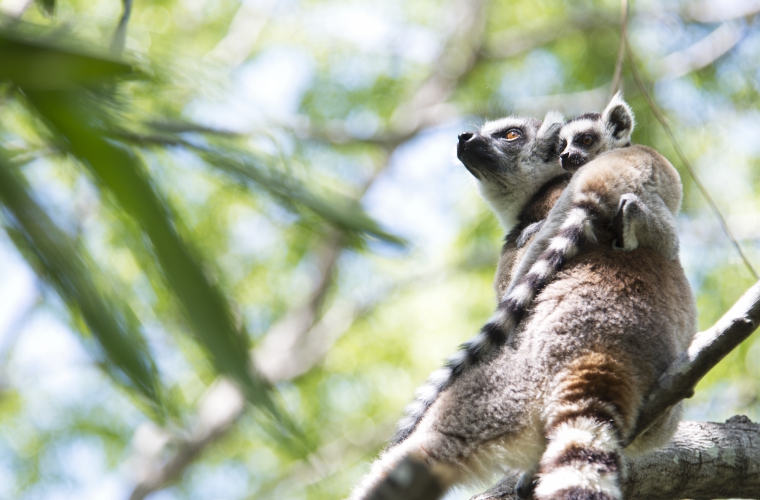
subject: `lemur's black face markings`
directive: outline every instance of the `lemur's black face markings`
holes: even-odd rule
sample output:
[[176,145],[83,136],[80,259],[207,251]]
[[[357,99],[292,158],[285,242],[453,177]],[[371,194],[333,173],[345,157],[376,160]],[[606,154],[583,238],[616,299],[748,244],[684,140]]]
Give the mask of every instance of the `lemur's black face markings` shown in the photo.
[[485,127],[477,132],[466,132],[458,135],[457,155],[469,172],[481,181],[493,174],[510,170],[519,160],[519,154],[526,146],[535,141],[536,133],[541,123],[537,120],[529,118],[513,118],[501,126],[495,127]]
[[560,133],[560,146],[559,150],[560,164],[563,169],[573,172],[602,153],[609,150],[630,145],[630,137],[634,124],[633,114],[630,108],[622,99],[621,94],[616,94],[606,109],[601,113],[587,113],[568,121]]
[[596,155],[598,148],[597,148],[600,138],[596,133],[590,132],[588,133],[580,134],[572,138],[570,145],[565,138],[562,142],[559,156],[561,165],[565,170],[572,171],[576,170],[581,166],[588,162],[592,157]]

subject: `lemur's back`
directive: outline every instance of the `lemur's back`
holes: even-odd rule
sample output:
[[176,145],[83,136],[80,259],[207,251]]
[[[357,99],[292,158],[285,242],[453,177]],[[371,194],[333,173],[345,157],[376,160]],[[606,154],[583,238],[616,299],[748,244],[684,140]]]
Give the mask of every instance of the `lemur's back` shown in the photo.
[[[611,249],[612,236],[602,230],[598,236],[601,244],[587,249],[565,267],[537,298],[512,339],[479,369],[465,372],[432,406],[408,446],[412,449],[424,449],[435,463],[454,463],[460,466],[448,473],[461,477],[489,473],[488,464],[496,463],[523,469],[532,469],[543,455],[542,472],[544,480],[539,483],[538,498],[555,498],[548,490],[554,484],[573,487],[572,480],[552,481],[545,476],[577,459],[567,455],[573,446],[552,451],[546,440],[553,430],[581,416],[593,422],[614,422],[611,439],[621,440],[632,431],[641,401],[655,380],[688,344],[696,327],[696,315],[692,293],[680,264],[649,249],[621,252]],[[677,409],[625,451],[644,451],[666,443],[678,421]],[[596,446],[615,464],[621,464],[618,445],[605,447],[602,437],[596,436]],[[583,470],[576,462],[573,472],[579,475]],[[588,481],[588,477],[576,477],[578,482]],[[556,464],[545,463],[554,457]]]

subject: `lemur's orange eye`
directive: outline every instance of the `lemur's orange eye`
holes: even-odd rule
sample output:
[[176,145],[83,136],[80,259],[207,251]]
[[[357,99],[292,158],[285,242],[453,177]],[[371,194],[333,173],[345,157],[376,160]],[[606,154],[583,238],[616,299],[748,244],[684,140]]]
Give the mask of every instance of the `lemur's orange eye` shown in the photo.
[[505,138],[509,141],[512,141],[517,139],[521,137],[522,135],[520,131],[516,129],[511,129],[505,134]]
[[590,146],[594,143],[594,139],[593,136],[589,135],[584,135],[581,139],[581,143],[585,146]]

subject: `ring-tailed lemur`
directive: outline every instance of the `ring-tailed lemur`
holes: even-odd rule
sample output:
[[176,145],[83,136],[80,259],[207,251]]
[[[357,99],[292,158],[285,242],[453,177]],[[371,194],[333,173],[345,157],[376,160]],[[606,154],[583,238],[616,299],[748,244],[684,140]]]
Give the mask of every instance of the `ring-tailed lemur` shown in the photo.
[[[522,225],[508,237],[505,249],[511,248],[513,252],[503,252],[494,285],[497,291],[497,296],[500,300],[504,298],[511,280],[511,273],[515,266],[517,251],[536,235],[541,228],[552,207],[574,172],[583,165],[605,151],[628,146],[634,126],[633,113],[618,91],[602,113],[586,113],[568,121],[560,131],[559,156],[560,164],[567,173],[563,182],[553,186],[545,199],[539,199],[531,206],[525,207],[532,212],[527,218],[531,223]],[[614,220],[622,227],[623,220],[630,221],[630,217],[624,217],[621,210]],[[618,240],[623,241],[621,228]],[[634,248],[632,244],[626,249],[630,250]],[[515,244],[508,245],[513,239]],[[557,177],[558,181],[563,178]]]
[[[511,116],[485,123],[478,133],[465,132],[458,136],[457,155],[468,170],[477,180],[481,194],[491,207],[507,232],[516,227],[520,227],[519,220],[524,215],[523,208],[530,203],[535,194],[554,182],[555,177],[568,177],[557,161],[558,136],[564,120],[558,112],[548,112],[543,122],[534,118]],[[432,373],[427,382],[417,390],[414,402],[406,408],[406,417],[401,420],[389,446],[393,446],[404,440],[414,429],[421,418],[440,393],[468,366],[478,361],[482,350],[471,348],[477,345],[474,339],[463,345],[461,350],[447,360],[444,367]]]
[[[645,248],[633,253],[614,252],[609,245],[592,245],[566,266],[538,297],[520,327],[520,334],[489,354],[485,361],[451,381],[407,434],[386,449],[351,498],[364,499],[381,479],[403,458],[411,455],[428,462],[445,487],[505,466],[533,470],[546,449],[546,434],[551,441],[543,462],[544,476],[537,491],[544,498],[569,498],[591,484],[596,489],[596,498],[616,498],[615,474],[620,468],[620,456],[612,441],[625,438],[635,420],[635,413],[650,385],[687,344],[695,330],[695,310],[690,289],[679,264]],[[648,449],[667,441],[678,419],[675,409],[625,451]],[[557,435],[567,436],[575,455],[558,445]],[[611,243],[613,236],[599,227],[599,241]],[[620,434],[610,430],[610,421]],[[556,491],[564,485],[568,491]]]

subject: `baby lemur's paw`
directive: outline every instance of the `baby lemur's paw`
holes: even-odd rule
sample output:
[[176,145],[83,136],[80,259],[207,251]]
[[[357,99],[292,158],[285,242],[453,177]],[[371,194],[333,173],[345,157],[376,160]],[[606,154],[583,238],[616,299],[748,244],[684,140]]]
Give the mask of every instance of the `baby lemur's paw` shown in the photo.
[[634,224],[638,220],[643,220],[646,216],[646,209],[638,197],[632,193],[626,193],[620,197],[618,209],[611,223],[611,228],[615,237],[613,244],[614,249],[629,251],[635,250],[639,245],[635,232]]

